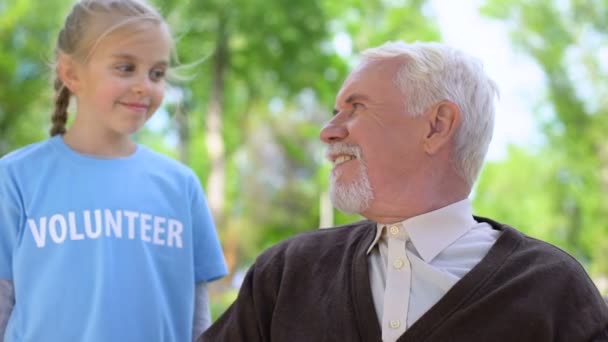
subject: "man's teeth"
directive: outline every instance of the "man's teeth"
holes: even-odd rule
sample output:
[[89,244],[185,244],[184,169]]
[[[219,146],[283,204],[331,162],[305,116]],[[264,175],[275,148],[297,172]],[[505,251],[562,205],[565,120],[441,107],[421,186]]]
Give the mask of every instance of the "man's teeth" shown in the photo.
[[337,157],[334,162],[334,165],[338,165],[344,162],[354,159],[354,157],[352,156],[340,155],[342,156]]

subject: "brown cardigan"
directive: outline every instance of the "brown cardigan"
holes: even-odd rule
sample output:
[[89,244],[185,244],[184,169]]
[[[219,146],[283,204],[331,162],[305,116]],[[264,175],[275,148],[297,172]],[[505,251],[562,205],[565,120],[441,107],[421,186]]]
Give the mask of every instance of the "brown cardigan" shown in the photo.
[[[477,221],[487,222],[503,233],[485,257],[399,338],[399,342],[491,341],[546,342],[608,341],[608,308],[594,285],[578,262],[560,249],[541,241],[526,236],[511,227],[483,218],[476,217]],[[381,341],[381,333],[371,296],[366,250],[374,237],[375,222],[362,221],[347,226],[305,233],[285,241],[264,252],[249,270],[236,301],[197,341],[254,342],[258,341],[287,342],[316,342],[323,341],[368,342]]]

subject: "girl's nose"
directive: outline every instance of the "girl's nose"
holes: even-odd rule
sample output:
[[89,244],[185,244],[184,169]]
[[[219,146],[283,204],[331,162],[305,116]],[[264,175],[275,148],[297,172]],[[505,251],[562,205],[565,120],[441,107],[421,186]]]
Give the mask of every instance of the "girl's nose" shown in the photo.
[[136,82],[133,86],[132,89],[136,94],[143,95],[148,94],[152,85],[152,81],[145,77]]

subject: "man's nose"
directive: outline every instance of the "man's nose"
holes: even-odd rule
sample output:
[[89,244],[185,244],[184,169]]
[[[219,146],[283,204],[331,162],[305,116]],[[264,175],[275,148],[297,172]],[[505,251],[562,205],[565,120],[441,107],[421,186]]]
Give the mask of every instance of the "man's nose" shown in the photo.
[[320,139],[327,144],[340,141],[344,139],[348,136],[348,131],[344,123],[337,120],[337,116],[336,116],[331,120],[321,129],[320,134]]

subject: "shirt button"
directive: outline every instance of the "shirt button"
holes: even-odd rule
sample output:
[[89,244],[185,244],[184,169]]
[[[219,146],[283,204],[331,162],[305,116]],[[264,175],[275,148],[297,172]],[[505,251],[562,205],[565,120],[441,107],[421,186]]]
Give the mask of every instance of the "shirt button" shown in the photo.
[[400,322],[399,320],[391,320],[389,323],[390,328],[394,329],[398,329],[399,328],[401,323]]
[[404,265],[404,261],[401,259],[395,259],[393,263],[393,267],[396,269],[401,269]]
[[397,235],[398,234],[400,230],[398,226],[390,226],[389,230],[390,234],[395,235]]

